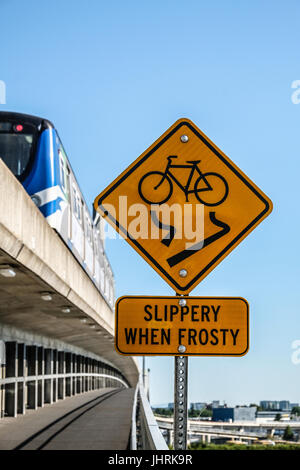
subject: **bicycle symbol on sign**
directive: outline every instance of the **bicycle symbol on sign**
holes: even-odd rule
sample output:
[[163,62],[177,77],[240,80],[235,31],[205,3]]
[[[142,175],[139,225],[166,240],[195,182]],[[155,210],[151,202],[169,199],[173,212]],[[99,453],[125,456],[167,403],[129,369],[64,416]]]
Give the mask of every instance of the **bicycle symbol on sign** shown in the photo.
[[[188,203],[189,194],[194,194],[199,202],[207,206],[218,206],[226,200],[229,191],[228,184],[224,177],[217,173],[213,172],[203,173],[198,166],[201,160],[186,161],[187,165],[176,165],[172,163],[173,159],[178,158],[176,155],[167,157],[168,162],[165,171],[152,171],[145,174],[139,182],[138,189],[141,198],[148,204],[162,204],[167,202],[171,197],[173,193],[173,180],[184,193]],[[187,182],[185,186],[177,179],[171,171],[172,168],[190,169],[190,171]],[[194,188],[190,190],[192,179],[195,173],[199,175],[194,184]]]

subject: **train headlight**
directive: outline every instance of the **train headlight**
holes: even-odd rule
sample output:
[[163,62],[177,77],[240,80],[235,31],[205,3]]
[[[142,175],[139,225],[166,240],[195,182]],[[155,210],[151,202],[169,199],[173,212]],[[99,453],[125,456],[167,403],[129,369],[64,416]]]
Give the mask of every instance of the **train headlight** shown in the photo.
[[41,198],[37,195],[33,195],[32,197],[31,195],[31,198],[35,205],[38,207],[40,206],[42,201],[41,202]]

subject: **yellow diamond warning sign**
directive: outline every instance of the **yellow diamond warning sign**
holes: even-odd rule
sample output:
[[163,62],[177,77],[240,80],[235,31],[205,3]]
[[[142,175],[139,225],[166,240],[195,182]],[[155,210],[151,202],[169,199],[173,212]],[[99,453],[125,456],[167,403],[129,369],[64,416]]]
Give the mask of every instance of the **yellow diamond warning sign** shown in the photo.
[[208,356],[243,356],[249,349],[249,307],[247,301],[241,298],[219,297],[158,297],[128,296],[119,298],[116,303],[115,334],[116,349],[120,354],[129,355],[153,355]]
[[251,232],[272,211],[272,204],[269,198],[212,142],[189,119],[181,119],[173,125],[96,198],[93,206],[161,276],[175,289],[176,293],[187,294]]

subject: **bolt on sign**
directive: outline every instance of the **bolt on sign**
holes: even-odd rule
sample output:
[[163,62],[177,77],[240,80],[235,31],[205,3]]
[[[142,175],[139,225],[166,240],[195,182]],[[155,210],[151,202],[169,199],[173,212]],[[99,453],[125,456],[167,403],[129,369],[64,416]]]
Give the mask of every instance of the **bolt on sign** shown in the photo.
[[180,119],[174,124],[117,178],[95,199],[94,207],[163,278],[178,294],[187,294],[239,244],[272,210],[272,202],[211,140],[188,119]]
[[125,296],[118,299],[116,303],[116,329],[115,343],[118,353],[125,355],[160,355],[217,356],[242,356],[247,353],[249,346],[249,307],[247,301],[242,298],[230,297],[169,297]]

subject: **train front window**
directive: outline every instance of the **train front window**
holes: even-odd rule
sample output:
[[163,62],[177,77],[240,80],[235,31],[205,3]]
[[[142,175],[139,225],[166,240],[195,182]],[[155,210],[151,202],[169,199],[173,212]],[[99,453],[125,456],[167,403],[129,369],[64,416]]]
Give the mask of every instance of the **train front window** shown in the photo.
[[17,178],[21,179],[26,175],[34,148],[36,129],[33,125],[27,124],[8,122],[0,122],[0,157]]

